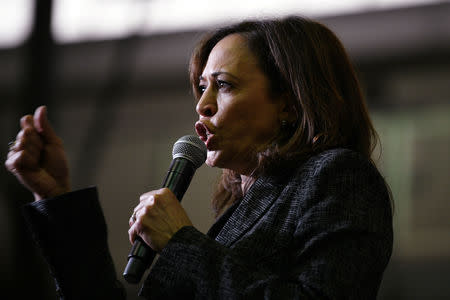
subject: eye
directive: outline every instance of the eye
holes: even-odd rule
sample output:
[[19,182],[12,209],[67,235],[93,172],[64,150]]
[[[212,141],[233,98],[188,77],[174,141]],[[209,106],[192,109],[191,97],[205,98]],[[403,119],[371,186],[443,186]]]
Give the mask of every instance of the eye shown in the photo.
[[201,96],[205,91],[206,89],[206,85],[199,85],[198,87],[198,91]]
[[217,85],[219,89],[223,89],[228,90],[232,88],[231,82],[230,84],[229,82],[222,80],[217,80]]

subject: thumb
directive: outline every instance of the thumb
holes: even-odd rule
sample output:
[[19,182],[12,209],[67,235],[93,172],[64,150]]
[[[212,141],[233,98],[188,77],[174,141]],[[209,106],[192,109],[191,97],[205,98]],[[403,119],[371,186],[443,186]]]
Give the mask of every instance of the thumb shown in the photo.
[[47,118],[47,107],[45,106],[41,106],[36,109],[36,110],[33,117],[34,121],[34,125],[36,129],[39,133],[44,139],[47,143],[58,143],[59,139]]

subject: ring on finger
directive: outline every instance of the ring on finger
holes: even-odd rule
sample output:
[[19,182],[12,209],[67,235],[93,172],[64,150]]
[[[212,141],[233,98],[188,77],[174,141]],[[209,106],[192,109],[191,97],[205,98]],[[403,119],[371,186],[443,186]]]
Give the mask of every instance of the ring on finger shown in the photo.
[[12,150],[14,149],[16,142],[16,140],[12,140],[14,141],[10,141],[8,144],[9,149]]
[[134,211],[131,217],[132,221],[135,222],[136,222],[136,211]]

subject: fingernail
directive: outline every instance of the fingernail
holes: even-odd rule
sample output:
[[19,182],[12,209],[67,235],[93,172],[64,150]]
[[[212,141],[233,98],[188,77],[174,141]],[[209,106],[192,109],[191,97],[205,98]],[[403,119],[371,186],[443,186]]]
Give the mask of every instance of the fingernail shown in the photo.
[[28,115],[25,117],[25,121],[24,119],[25,123],[26,123],[30,125],[34,124],[33,123],[32,118],[30,115]]

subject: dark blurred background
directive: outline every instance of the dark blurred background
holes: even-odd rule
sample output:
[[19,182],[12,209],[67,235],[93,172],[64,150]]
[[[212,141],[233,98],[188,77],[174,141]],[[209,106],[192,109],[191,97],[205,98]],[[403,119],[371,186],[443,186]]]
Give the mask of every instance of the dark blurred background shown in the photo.
[[[8,146],[19,130],[19,118],[43,104],[48,106],[50,120],[63,140],[69,156],[74,189],[94,185],[98,187],[109,230],[109,242],[119,277],[123,270],[130,247],[127,234],[128,220],[140,194],[159,187],[170,163],[172,145],[182,135],[194,133],[193,127],[196,117],[193,98],[189,88],[187,70],[189,54],[203,32],[220,24],[249,17],[273,15],[300,14],[318,19],[335,31],[347,48],[360,76],[373,120],[381,138],[382,147],[377,162],[392,190],[395,204],[395,239],[394,252],[379,294],[379,299],[450,299],[450,180],[450,5],[449,1],[392,0],[376,1],[360,0],[327,2],[325,7],[321,1],[250,1],[227,1],[227,5],[216,1],[134,1],[18,0],[0,3],[0,155],[4,160]],[[55,299],[54,285],[46,265],[29,236],[20,213],[20,206],[32,200],[31,194],[19,185],[14,178],[1,166],[0,171],[0,214],[1,292],[13,299]],[[182,202],[194,224],[205,233],[213,221],[209,208],[209,199],[219,171],[203,166],[198,171]],[[126,284],[129,299],[137,299],[137,287]]]

